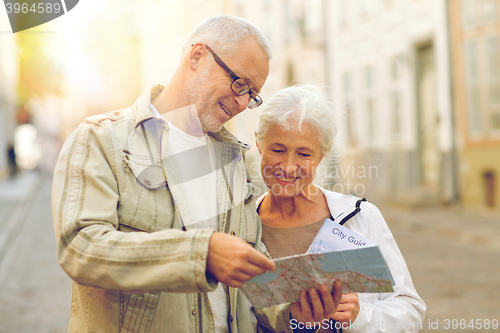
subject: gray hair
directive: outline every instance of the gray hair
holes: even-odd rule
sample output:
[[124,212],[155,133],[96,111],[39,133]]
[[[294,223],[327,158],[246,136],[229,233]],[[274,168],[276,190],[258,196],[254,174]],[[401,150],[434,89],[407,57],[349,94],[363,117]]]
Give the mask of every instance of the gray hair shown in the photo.
[[208,45],[219,55],[234,55],[238,47],[241,40],[248,36],[253,36],[271,61],[272,55],[269,42],[259,29],[254,26],[250,21],[235,16],[224,15],[210,18],[202,22],[194,28],[183,45],[182,57],[190,50],[192,44],[202,42]]
[[299,121],[299,130],[303,124],[306,123],[312,126],[316,131],[320,133],[322,153],[326,155],[331,152],[333,145],[333,140],[336,135],[336,122],[333,108],[328,96],[325,92],[326,88],[321,88],[311,85],[294,85],[281,90],[274,95],[264,106],[258,118],[257,133],[257,143],[259,144],[264,138],[270,126],[278,124],[285,129],[290,129],[290,121]]

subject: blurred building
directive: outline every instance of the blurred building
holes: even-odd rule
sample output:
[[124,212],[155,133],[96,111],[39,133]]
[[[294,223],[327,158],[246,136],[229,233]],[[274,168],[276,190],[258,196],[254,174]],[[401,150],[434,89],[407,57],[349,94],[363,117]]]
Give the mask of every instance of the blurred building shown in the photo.
[[[246,18],[257,26],[269,40],[273,56],[270,68],[270,72],[261,95],[264,101],[268,100],[279,90],[292,84],[309,83],[323,86],[328,84],[328,76],[325,70],[328,65],[328,58],[326,47],[326,34],[324,20],[324,0],[305,1],[301,0],[282,0],[278,1],[268,0],[258,0],[251,2],[240,0],[232,0],[232,11],[235,15]],[[259,112],[244,112],[232,120],[235,130],[242,132],[237,135],[254,146],[253,131],[248,131],[250,126],[255,129]]]
[[496,0],[450,0],[448,14],[450,18],[450,31],[452,56],[453,102],[458,146],[460,191],[461,200],[465,206],[474,209],[500,209],[500,89],[500,59],[499,55],[500,21],[499,15],[500,1]]
[[[256,0],[251,2],[242,0],[232,0],[231,5],[231,11],[234,15],[246,18],[258,27],[270,42],[273,58],[271,62],[269,75],[260,94],[265,103],[278,91],[290,85],[307,83],[322,86],[330,86],[329,77],[327,69],[331,62],[328,52],[327,24],[328,20],[326,8],[329,1],[321,0]],[[256,148],[254,132],[256,128],[260,108],[253,110],[247,110],[231,120],[229,125],[232,132],[240,139],[252,147],[247,154],[247,162],[249,166],[251,175],[255,182],[257,196],[267,190],[260,176],[260,157]]]
[[345,107],[340,109],[345,155],[342,164],[338,166],[339,177],[345,191],[358,195],[366,195],[372,200],[389,200],[413,205],[452,202],[457,197],[456,179],[450,73],[450,62],[447,17],[447,2],[443,0],[361,0],[355,1],[339,0],[333,2],[329,15],[331,34],[331,80],[335,98],[340,99]]
[[19,103],[29,116],[29,122],[34,128],[30,133],[35,133],[40,157],[35,167],[51,173],[63,141],[87,116],[107,112],[130,105],[142,93],[141,86],[139,25],[135,17],[140,7],[138,1],[106,1],[88,0],[80,3],[71,11],[55,20],[29,30],[15,34],[17,41],[16,49],[19,54]]
[[[0,179],[4,178],[12,172],[12,166],[9,157],[12,158],[13,147],[14,143],[14,130],[16,123],[15,114],[16,116],[16,108],[18,100],[17,95],[18,71],[18,61],[15,36],[12,34],[0,34]],[[1,25],[2,29],[6,26]]]
[[190,32],[201,22],[210,17],[226,14],[232,14],[231,0],[165,0],[161,1],[143,1],[138,9],[140,23],[139,28],[141,64],[141,89],[144,90],[155,84],[167,85],[178,66],[181,55],[181,49]]
[[[223,14],[237,15],[253,22],[270,41],[273,54],[269,76],[261,93],[264,103],[277,91],[291,84],[306,83],[331,87],[333,102],[339,114],[340,135],[338,149],[345,154],[341,164],[330,164],[326,177],[334,177],[330,189],[365,196],[371,201],[390,200],[412,205],[460,202],[471,208],[500,207],[498,191],[500,172],[500,84],[498,42],[500,29],[498,0],[253,0],[151,0],[140,2],[133,0],[86,0],[65,15],[36,29],[38,33],[18,35],[18,48],[3,35],[0,39],[0,127],[0,149],[6,149],[7,139],[13,136],[7,124],[13,121],[16,91],[10,91],[16,84],[19,72],[18,99],[29,112],[38,131],[43,151],[54,159],[59,148],[57,142],[67,137],[86,116],[109,111],[131,105],[144,90],[154,84],[167,84],[178,66],[183,43],[194,27],[206,18]],[[247,155],[253,177],[258,179],[260,172],[253,134],[259,113],[258,109],[246,111],[229,122],[228,127],[236,136],[253,147]],[[3,152],[0,156],[0,174],[5,173],[6,161]],[[15,53],[20,55],[19,71],[16,67]],[[43,163],[50,170],[51,161]]]

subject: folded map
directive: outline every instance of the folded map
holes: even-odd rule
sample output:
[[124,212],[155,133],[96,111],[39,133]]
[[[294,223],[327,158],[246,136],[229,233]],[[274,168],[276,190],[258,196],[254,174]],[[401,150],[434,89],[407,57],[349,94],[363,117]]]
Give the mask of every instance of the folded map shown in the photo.
[[318,234],[312,243],[308,253],[276,259],[276,270],[255,277],[240,288],[255,308],[263,308],[285,303],[299,301],[300,291],[312,288],[318,289],[320,285],[325,284],[331,288],[334,280],[339,279],[343,282],[343,293],[357,292],[370,293],[392,292],[394,283],[387,265],[379,249],[375,242],[340,225],[330,220],[325,220]]

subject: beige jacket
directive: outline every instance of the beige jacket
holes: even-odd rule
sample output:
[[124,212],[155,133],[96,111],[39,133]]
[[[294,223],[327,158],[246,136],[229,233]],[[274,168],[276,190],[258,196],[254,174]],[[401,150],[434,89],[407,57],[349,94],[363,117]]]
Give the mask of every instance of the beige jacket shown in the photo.
[[[168,126],[153,115],[150,102],[164,87],[156,86],[143,94],[132,107],[88,118],[72,133],[63,146],[55,170],[52,196],[54,225],[57,239],[57,253],[60,265],[74,281],[69,332],[160,332],[201,332],[214,332],[213,318],[206,292],[216,289],[217,281],[205,271],[209,240],[212,230],[190,228],[190,213],[187,209],[185,195],[177,185],[180,177],[159,148],[168,140]],[[218,168],[218,200],[219,216],[219,230],[239,236],[263,253],[267,252],[261,242],[261,225],[255,210],[253,188],[243,157],[248,147],[224,129],[211,135],[219,144],[216,149]],[[231,332],[252,332],[261,330],[252,319],[248,301],[236,288],[228,288],[230,314],[228,321]],[[258,313],[264,325],[273,327],[278,332],[290,332],[289,307],[285,306],[273,314]]]

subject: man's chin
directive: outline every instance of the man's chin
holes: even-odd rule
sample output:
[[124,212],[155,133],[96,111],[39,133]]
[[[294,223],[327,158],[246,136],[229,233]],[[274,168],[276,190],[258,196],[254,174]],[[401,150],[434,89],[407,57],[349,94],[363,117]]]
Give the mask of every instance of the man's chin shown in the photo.
[[224,123],[216,122],[217,121],[214,121],[210,122],[206,122],[202,123],[202,128],[205,133],[210,132],[216,133],[221,131],[224,125]]
[[216,117],[213,113],[209,112],[203,112],[199,114],[200,123],[202,128],[205,133],[210,132],[220,132],[223,127],[225,123],[225,121]]

